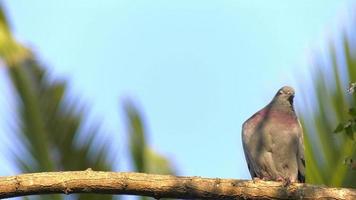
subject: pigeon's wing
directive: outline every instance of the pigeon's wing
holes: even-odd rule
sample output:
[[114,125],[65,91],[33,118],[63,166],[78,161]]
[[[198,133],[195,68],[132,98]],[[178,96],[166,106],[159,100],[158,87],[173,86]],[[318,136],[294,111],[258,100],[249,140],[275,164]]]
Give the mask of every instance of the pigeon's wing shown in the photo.
[[248,167],[250,173],[252,178],[258,177],[257,176],[253,167],[251,160],[251,156],[249,152],[247,150],[245,146],[246,146],[244,142],[243,141],[243,146],[244,152]]
[[248,147],[248,142],[250,137],[252,133],[250,128],[249,127],[248,122],[249,124],[249,120],[248,120],[243,124],[242,129],[242,141],[245,158],[248,166],[248,168],[252,178],[253,178],[257,177],[252,161],[251,153]]
[[300,128],[299,135],[299,140],[297,156],[298,162],[298,181],[302,183],[305,183],[305,166],[306,168],[304,153],[304,143],[303,134],[303,130],[301,126],[299,121],[298,120],[299,126],[299,130]]

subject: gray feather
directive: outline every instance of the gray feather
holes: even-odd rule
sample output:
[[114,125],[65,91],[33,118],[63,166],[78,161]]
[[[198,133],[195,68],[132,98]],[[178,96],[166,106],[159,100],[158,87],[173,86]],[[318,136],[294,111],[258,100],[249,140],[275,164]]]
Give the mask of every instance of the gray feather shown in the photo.
[[294,111],[293,104],[294,91],[292,87],[285,86],[280,89],[270,103],[247,120],[244,123],[242,129],[242,139],[245,156],[250,173],[253,178],[257,177],[258,178],[268,180],[276,180],[292,182],[305,182],[305,164],[304,155],[303,134],[301,126]]

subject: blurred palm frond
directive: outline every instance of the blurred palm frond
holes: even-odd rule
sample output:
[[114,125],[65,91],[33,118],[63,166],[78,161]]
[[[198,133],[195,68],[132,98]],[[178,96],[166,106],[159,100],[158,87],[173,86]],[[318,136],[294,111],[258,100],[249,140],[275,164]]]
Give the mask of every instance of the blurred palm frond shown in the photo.
[[[128,100],[123,103],[125,117],[126,117],[128,128],[128,132],[130,149],[130,155],[134,169],[138,172],[160,174],[166,174],[175,175],[176,173],[170,161],[165,157],[156,152],[148,145],[146,136],[147,136],[146,128],[144,124],[142,115],[136,105],[132,101]],[[140,197],[141,200],[152,199],[147,197]]]
[[356,54],[350,48],[351,42],[345,35],[342,39],[342,48],[337,50],[334,45],[330,45],[326,61],[319,57],[314,67],[316,69],[312,74],[312,90],[304,93],[304,97],[305,101],[311,104],[313,108],[312,110],[303,109],[300,114],[305,134],[306,160],[307,166],[306,177],[308,183],[323,184],[330,186],[345,187],[356,187],[356,171],[349,168],[344,162],[347,157],[356,155],[356,147],[355,142],[351,140],[344,134],[335,134],[333,133],[339,122],[347,121],[348,115],[348,108],[356,106],[356,98],[346,92],[348,82],[356,82]]
[[[17,102],[16,107],[17,115],[13,117],[16,123],[14,134],[8,136],[20,143],[24,151],[19,151],[17,147],[12,147],[12,152],[13,160],[17,167],[23,172],[55,171],[62,170],[83,170],[89,168],[96,170],[113,170],[113,163],[110,163],[108,154],[109,150],[108,145],[101,144],[96,141],[101,137],[100,127],[98,124],[92,125],[87,125],[85,115],[87,114],[84,107],[75,102],[66,100],[67,84],[63,81],[54,81],[50,79],[45,69],[37,60],[31,50],[19,43],[12,37],[4,12],[0,6],[0,58],[5,64],[13,87]],[[73,196],[74,199],[112,199],[112,195],[92,195],[86,194]],[[43,195],[35,197],[37,199],[64,199],[59,195]]]
[[169,174],[174,175],[175,171],[172,166],[168,159],[153,150],[147,143],[147,135],[146,128],[144,124],[142,115],[135,104],[132,101],[128,100],[123,103],[125,116],[127,120],[129,140],[131,158],[135,169],[138,172],[150,173],[161,174]]

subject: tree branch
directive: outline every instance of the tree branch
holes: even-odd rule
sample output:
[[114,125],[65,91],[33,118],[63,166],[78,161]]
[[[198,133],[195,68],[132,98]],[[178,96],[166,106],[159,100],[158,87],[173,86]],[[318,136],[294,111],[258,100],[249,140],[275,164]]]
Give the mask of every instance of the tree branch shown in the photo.
[[37,194],[65,193],[63,194],[77,193],[125,194],[132,195],[150,196],[157,199],[161,198],[200,199],[351,199],[356,199],[356,189],[331,188],[306,184],[292,184],[286,187],[281,182],[261,181],[251,181],[231,179],[208,178],[192,177],[179,177],[167,175],[158,175],[139,173],[107,172],[93,171],[89,169],[85,171],[61,172],[51,172],[24,174],[16,176],[0,177],[0,198],[6,198]]

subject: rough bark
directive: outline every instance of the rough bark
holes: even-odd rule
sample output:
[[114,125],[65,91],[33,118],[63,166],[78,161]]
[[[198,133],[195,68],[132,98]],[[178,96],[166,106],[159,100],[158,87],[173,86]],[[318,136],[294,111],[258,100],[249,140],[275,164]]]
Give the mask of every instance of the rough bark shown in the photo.
[[279,182],[263,181],[253,181],[229,179],[191,177],[179,177],[167,175],[158,175],[139,173],[111,172],[104,172],[88,170],[84,171],[60,172],[49,172],[26,174],[15,176],[0,177],[0,198],[6,198],[37,194],[65,193],[63,194],[80,193],[122,194],[149,196],[157,199],[162,198],[199,199],[350,199],[356,199],[356,189],[335,188],[331,188],[306,184],[293,184],[286,186]]

